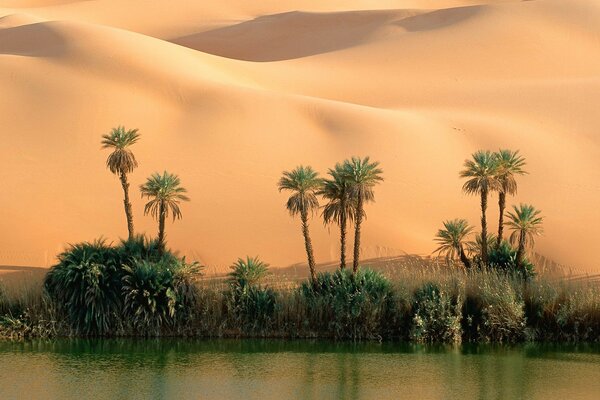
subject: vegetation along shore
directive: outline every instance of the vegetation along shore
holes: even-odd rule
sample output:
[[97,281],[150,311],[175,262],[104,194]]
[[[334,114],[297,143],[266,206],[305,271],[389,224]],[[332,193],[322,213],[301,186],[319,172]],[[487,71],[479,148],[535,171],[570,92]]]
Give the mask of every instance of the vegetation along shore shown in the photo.
[[[600,341],[600,289],[592,282],[570,282],[538,274],[530,256],[535,237],[543,233],[544,215],[531,204],[506,205],[517,191],[517,177],[526,173],[526,160],[517,150],[479,151],[466,160],[460,176],[465,179],[463,192],[480,197],[481,220],[479,232],[463,218],[447,219],[433,238],[437,244],[436,258],[424,259],[414,265],[402,262],[384,272],[361,265],[361,227],[366,221],[366,210],[375,200],[376,187],[384,182],[384,172],[379,163],[368,158],[352,157],[333,166],[324,177],[308,165],[284,171],[276,187],[289,195],[285,208],[298,221],[308,265],[308,279],[302,282],[275,278],[267,263],[256,257],[246,256],[234,261],[226,278],[205,278],[202,265],[177,256],[167,245],[166,222],[183,218],[182,203],[191,200],[177,175],[166,171],[152,174],[138,190],[147,201],[144,211],[158,221],[156,239],[135,233],[128,177],[139,164],[131,148],[140,138],[139,131],[117,127],[102,138],[102,147],[110,150],[106,166],[120,180],[128,236],[115,245],[102,239],[70,245],[58,258],[58,263],[49,270],[42,282],[0,286],[0,337],[12,338],[80,336],[167,336],[321,338],[456,343],[463,341],[505,342],[532,341]],[[320,222],[339,228],[340,243],[339,266],[332,271],[318,271],[310,233],[310,224]],[[498,232],[488,232],[489,201],[498,195]],[[347,252],[348,234],[354,235],[351,260]]]

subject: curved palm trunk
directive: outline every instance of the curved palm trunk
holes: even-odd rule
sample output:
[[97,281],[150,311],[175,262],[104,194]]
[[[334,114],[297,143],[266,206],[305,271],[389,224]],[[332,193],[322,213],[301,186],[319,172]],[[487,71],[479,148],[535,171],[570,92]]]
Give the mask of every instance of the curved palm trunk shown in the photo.
[[129,240],[133,240],[134,236],[134,231],[133,216],[132,207],[129,198],[129,184],[127,179],[127,175],[123,172],[120,173],[120,179],[122,186],[124,194],[124,206],[127,222]]
[[341,247],[340,256],[340,268],[341,270],[345,269],[346,265],[346,240],[347,220],[345,210],[346,202],[343,198],[340,205],[341,207],[340,234],[340,243]]
[[482,229],[481,238],[482,240],[481,257],[484,264],[487,264],[488,259],[487,238],[487,222],[486,217],[488,190],[482,190],[481,195],[481,209],[482,213],[481,220]]
[[166,210],[164,204],[161,202],[159,210],[159,223],[158,240],[159,254],[162,255],[164,251],[165,247],[165,224]]
[[471,266],[471,262],[470,261],[466,255],[463,247],[461,243],[459,250],[459,254],[461,262],[462,262],[467,270],[470,270]]
[[306,211],[302,211],[301,214],[302,228],[302,232],[304,237],[305,245],[308,261],[309,269],[312,283],[314,284],[316,281],[315,260],[314,259],[312,243],[310,238],[309,231],[308,216]]
[[357,212],[355,226],[354,252],[353,265],[353,273],[355,274],[357,271],[359,266],[360,248],[361,225],[362,221],[363,213],[363,198],[362,193],[359,193],[357,203]]
[[501,245],[503,237],[503,227],[504,213],[506,205],[506,193],[504,192],[500,192],[499,195],[499,202],[498,200],[499,208],[499,214],[498,235],[496,245],[498,248]]

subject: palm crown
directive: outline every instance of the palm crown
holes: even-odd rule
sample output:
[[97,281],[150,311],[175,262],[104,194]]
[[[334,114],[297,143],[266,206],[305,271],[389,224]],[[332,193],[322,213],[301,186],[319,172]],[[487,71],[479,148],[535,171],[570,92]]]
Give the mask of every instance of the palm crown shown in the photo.
[[541,211],[536,209],[531,205],[525,204],[520,204],[518,207],[513,205],[513,212],[507,212],[508,220],[507,224],[512,231],[510,238],[511,243],[515,244],[519,243],[520,239],[523,238],[523,244],[526,248],[534,245],[534,236],[538,236],[542,234],[543,230],[541,226],[543,219],[540,215]]
[[380,182],[383,181],[383,177],[380,175],[384,172],[379,168],[379,162],[370,162],[369,156],[363,159],[356,157],[352,157],[351,160],[345,160],[341,170],[341,174],[344,180],[350,185],[350,189],[353,197],[360,198],[365,201],[374,201],[374,196],[373,187]]
[[351,196],[350,185],[344,178],[342,164],[337,163],[334,169],[330,169],[328,173],[331,178],[323,180],[321,190],[317,193],[329,201],[323,208],[322,216],[326,225],[334,222],[341,225],[343,219],[354,220],[356,211],[356,198]]
[[499,167],[499,162],[497,157],[490,151],[478,151],[473,154],[471,159],[466,160],[464,164],[464,168],[460,173],[460,178],[468,178],[463,187],[463,191],[468,194],[479,194],[484,192],[488,192],[501,189],[500,183],[497,178]]
[[179,206],[180,201],[189,201],[189,198],[184,194],[188,191],[180,185],[180,180],[178,176],[164,171],[162,175],[159,173],[155,173],[150,176],[144,184],[139,187],[143,197],[147,197],[151,200],[145,205],[144,214],[150,213],[154,218],[158,218],[162,207],[167,218],[171,212],[173,220],[181,218],[182,215]]
[[102,136],[102,148],[108,148],[113,150],[111,154],[108,156],[106,164],[110,171],[115,174],[128,173],[132,172],[138,165],[133,152],[128,148],[137,142],[140,135],[137,129],[126,130],[123,126],[120,126],[112,129],[110,133]]
[[435,240],[440,246],[434,251],[436,253],[445,254],[447,259],[454,259],[455,257],[460,255],[461,247],[465,244],[465,240],[472,231],[473,227],[469,225],[467,220],[463,219],[456,219],[443,222],[444,228],[438,230]]
[[496,177],[499,182],[501,191],[508,194],[513,195],[517,193],[517,184],[515,179],[515,175],[523,175],[528,173],[524,169],[526,163],[524,158],[519,155],[519,151],[513,151],[506,149],[501,149],[496,153],[496,157],[498,164],[498,169],[496,175]]
[[282,176],[278,184],[279,191],[287,190],[293,192],[285,205],[292,216],[301,213],[306,213],[311,212],[317,209],[319,205],[316,195],[317,191],[321,188],[322,180],[318,177],[318,173],[309,166],[299,166],[291,171],[284,171]]

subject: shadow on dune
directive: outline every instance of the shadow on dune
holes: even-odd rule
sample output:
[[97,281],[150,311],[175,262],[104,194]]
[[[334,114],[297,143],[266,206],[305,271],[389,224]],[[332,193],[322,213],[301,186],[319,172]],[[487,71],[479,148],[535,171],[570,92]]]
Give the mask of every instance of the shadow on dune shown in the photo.
[[64,53],[66,42],[64,38],[52,27],[52,23],[44,22],[0,29],[0,54],[21,56],[38,57],[54,57],[59,56]]
[[368,42],[379,31],[384,37],[395,31],[399,33],[432,30],[449,26],[470,18],[480,12],[481,6],[472,6],[439,10],[431,12],[425,12],[413,10],[379,10],[315,13],[297,11],[263,16],[234,25],[172,39],[173,43],[214,55],[241,60],[258,62],[279,61],[299,58],[346,49]]
[[328,13],[313,13],[295,11],[260,17],[234,25],[173,39],[171,42],[211,54],[241,60],[261,62],[287,60],[340,50],[362,44],[374,32],[398,17],[399,11],[359,11]]

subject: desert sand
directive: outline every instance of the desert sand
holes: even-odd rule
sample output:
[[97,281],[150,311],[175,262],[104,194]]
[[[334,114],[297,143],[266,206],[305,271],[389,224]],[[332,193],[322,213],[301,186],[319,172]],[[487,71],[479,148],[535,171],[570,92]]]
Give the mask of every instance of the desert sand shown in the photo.
[[[1,194],[0,265],[49,266],[66,244],[103,236],[112,241],[127,235],[120,183],[104,166],[107,153],[100,150],[100,137],[118,125],[140,129],[142,140],[133,148],[141,166],[130,176],[136,230],[155,235],[156,223],[145,216],[137,188],[151,172],[166,170],[179,174],[193,201],[182,206],[183,220],[167,224],[168,245],[219,272],[239,256],[258,255],[274,267],[285,267],[306,260],[298,221],[289,217],[284,207],[286,195],[278,193],[276,183],[282,171],[306,163],[325,173],[328,167],[354,154],[381,161],[386,181],[376,189],[376,203],[368,205],[363,232],[364,258],[411,254],[428,255],[436,248],[432,238],[444,219],[463,217],[479,227],[479,198],[462,195],[458,174],[464,160],[478,149],[518,148],[527,159],[529,175],[519,178],[519,194],[508,203],[530,202],[543,211],[545,235],[537,240],[536,251],[579,272],[600,272],[596,252],[600,229],[600,4],[597,0],[470,1],[466,0],[287,0],[247,1],[127,0],[67,1],[49,0],[0,0],[0,70]],[[337,227],[325,228],[317,215],[311,226],[317,262],[335,261],[339,249]],[[488,216],[491,231],[496,230],[497,196],[491,198]]]

